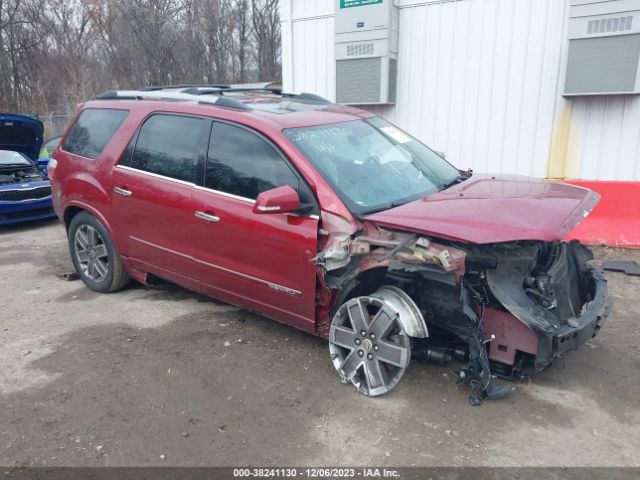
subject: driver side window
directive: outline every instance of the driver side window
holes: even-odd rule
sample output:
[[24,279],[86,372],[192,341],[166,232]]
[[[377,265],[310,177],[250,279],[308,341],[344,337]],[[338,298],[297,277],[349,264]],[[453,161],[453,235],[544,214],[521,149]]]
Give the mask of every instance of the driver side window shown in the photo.
[[244,128],[220,122],[214,122],[208,149],[208,156],[206,166],[205,186],[211,189],[231,194],[253,200],[262,192],[281,186],[288,185],[300,192],[300,181],[297,176],[275,148],[261,137]]

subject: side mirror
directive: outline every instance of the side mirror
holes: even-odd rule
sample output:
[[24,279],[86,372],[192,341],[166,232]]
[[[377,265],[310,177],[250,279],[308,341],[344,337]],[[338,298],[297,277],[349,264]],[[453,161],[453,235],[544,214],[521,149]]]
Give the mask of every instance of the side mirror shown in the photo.
[[282,213],[292,212],[300,209],[301,205],[299,195],[292,187],[286,185],[265,191],[259,194],[256,200],[252,211],[257,214]]

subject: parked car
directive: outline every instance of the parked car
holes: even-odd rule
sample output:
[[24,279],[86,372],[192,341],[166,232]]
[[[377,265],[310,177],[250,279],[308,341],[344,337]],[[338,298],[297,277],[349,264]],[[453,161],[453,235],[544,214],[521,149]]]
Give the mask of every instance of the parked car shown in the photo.
[[401,379],[413,356],[442,362],[453,357],[463,362],[458,379],[470,388],[471,404],[502,396],[513,389],[509,383],[498,385],[493,376],[514,380],[541,371],[559,357],[581,346],[601,328],[610,310],[606,282],[600,270],[591,263],[592,253],[580,243],[562,240],[596,205],[599,196],[583,188],[520,176],[479,175],[461,171],[397,127],[368,112],[334,104],[310,94],[293,95],[274,90],[194,86],[110,92],[80,106],[49,166],[55,210],[66,226],[71,258],[80,277],[91,290],[114,293],[133,279],[144,284],[154,275],[328,339],[331,360],[343,382],[350,382],[364,395],[375,396],[391,391]]
[[51,188],[47,173],[47,168],[48,159],[38,160],[38,156],[42,142],[43,126],[41,122],[30,117],[3,113],[0,117],[0,225],[55,217],[51,201]]

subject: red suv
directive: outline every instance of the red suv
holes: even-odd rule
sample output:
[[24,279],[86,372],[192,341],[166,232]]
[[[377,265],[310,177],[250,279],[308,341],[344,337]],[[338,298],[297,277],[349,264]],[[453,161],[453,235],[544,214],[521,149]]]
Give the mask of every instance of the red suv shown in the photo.
[[455,359],[464,363],[458,372],[460,382],[469,386],[472,405],[511,391],[509,384],[496,385],[495,377],[514,380],[540,371],[566,352],[577,348],[598,332],[610,311],[606,283],[589,250],[579,243],[562,240],[594,207],[599,197],[587,189],[525,177],[471,174],[457,169],[399,128],[363,110],[337,105],[311,94],[290,95],[277,90],[241,89],[218,86],[180,86],[131,91],[110,91],[80,106],[49,165],[55,211],[67,228],[71,258],[79,275],[91,290],[110,293],[124,287],[130,278],[145,284],[153,275],[329,339],[331,360],[343,382],[351,382],[362,394],[374,396],[388,392],[399,382],[412,357],[439,362]]

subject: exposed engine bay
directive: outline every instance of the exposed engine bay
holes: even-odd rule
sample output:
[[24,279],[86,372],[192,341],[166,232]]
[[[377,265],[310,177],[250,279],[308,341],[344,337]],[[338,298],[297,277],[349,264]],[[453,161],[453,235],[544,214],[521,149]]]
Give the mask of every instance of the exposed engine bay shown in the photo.
[[[319,326],[321,335],[329,336],[334,364],[344,381],[352,381],[363,394],[376,395],[389,391],[398,382],[398,370],[403,364],[387,355],[375,372],[366,370],[376,362],[364,362],[361,370],[355,374],[337,363],[349,364],[348,352],[372,360],[379,351],[402,346],[406,336],[410,336],[413,358],[439,363],[457,359],[465,364],[457,372],[459,381],[470,388],[470,404],[479,405],[483,400],[502,396],[514,389],[510,383],[499,385],[494,379],[518,380],[543,370],[568,351],[577,349],[598,332],[610,311],[606,282],[600,269],[590,264],[593,257],[589,249],[577,242],[518,241],[481,245],[434,239],[418,234],[388,230],[368,223],[365,228],[346,236],[326,235],[322,250],[316,259],[322,286],[318,291]],[[389,319],[395,315],[400,325],[386,340],[378,339],[383,329],[374,324],[392,325]],[[389,288],[396,288],[407,296],[399,299],[403,306],[398,308],[385,301],[389,296]],[[370,374],[379,384],[366,386],[365,376]],[[394,383],[385,389],[384,378],[392,378]],[[366,327],[355,326],[359,322]]]
[[15,183],[22,183],[38,181],[44,181],[48,179],[44,173],[38,172],[35,168],[31,170],[26,170],[22,169],[18,171],[11,174],[0,173],[0,185],[10,184]]
[[3,185],[15,183],[22,183],[48,180],[46,173],[37,169],[34,165],[33,167],[27,166],[8,166],[4,167],[0,166],[0,185]]

